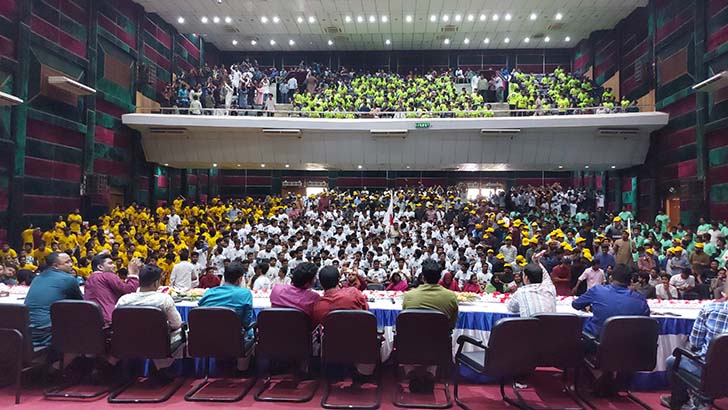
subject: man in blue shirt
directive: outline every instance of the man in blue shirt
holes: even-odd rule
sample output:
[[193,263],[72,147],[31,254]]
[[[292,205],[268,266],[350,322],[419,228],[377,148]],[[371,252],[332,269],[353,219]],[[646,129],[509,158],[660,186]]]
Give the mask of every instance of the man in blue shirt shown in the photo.
[[631,281],[631,274],[626,266],[617,264],[612,273],[609,285],[598,285],[593,287],[572,302],[572,308],[584,311],[588,306],[593,315],[585,321],[584,331],[598,338],[605,321],[609,318],[615,316],[650,316],[650,309],[645,298],[639,293],[629,288]]
[[68,254],[60,252],[53,252],[47,256],[46,261],[47,269],[33,280],[29,289],[24,304],[29,308],[29,324],[34,347],[48,346],[51,342],[51,324],[50,309],[52,304],[60,300],[69,299],[82,300],[83,296],[81,292],[76,278],[72,275],[73,269],[72,259]]
[[[246,270],[240,262],[233,262],[228,265],[224,272],[225,283],[223,285],[208,289],[198,303],[199,306],[215,306],[226,307],[234,309],[241,318],[243,326],[247,328],[254,320],[252,292],[248,289],[241,286]],[[247,333],[247,338],[252,338],[252,330]]]
[[609,246],[606,242],[601,245],[601,251],[595,256],[599,261],[601,267],[606,271],[610,265],[613,269],[616,265],[616,261],[614,256],[609,253]]

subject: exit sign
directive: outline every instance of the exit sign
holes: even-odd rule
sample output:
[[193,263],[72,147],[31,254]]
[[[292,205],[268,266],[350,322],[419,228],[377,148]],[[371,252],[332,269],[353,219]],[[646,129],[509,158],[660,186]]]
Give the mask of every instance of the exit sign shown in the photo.
[[415,125],[416,130],[417,129],[424,128],[430,128],[431,124],[430,122],[417,122]]

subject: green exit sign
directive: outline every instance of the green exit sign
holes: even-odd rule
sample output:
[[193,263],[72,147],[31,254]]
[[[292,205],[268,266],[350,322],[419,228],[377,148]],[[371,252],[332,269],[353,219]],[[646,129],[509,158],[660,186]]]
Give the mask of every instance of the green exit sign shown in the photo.
[[416,130],[417,129],[424,128],[430,128],[431,124],[430,122],[417,122],[415,125]]

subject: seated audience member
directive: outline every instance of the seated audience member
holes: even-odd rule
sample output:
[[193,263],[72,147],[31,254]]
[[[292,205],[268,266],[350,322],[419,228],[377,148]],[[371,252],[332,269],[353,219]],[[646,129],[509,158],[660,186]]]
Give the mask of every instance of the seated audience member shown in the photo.
[[[728,301],[710,303],[702,307],[695,321],[689,338],[690,350],[694,351],[700,359],[705,360],[709,345],[713,339],[722,334],[728,333]],[[680,380],[672,377],[671,384],[671,396],[660,396],[662,405],[673,410],[678,410],[688,403],[690,398],[687,391],[687,386]],[[680,368],[697,378],[701,378],[701,369],[690,358],[683,356],[679,364]],[[707,409],[711,407],[694,396],[691,409]],[[672,356],[666,360],[666,369],[672,369],[676,358]]]
[[[525,266],[523,280],[525,285],[519,288],[515,292],[510,298],[507,304],[507,308],[510,312],[519,313],[521,317],[531,317],[540,313],[552,313],[556,311],[556,289],[546,269],[539,263],[531,263]],[[534,261],[540,260],[542,253],[534,257]]]
[[37,276],[35,272],[25,269],[21,269],[16,272],[17,285],[30,286],[34,278]]
[[195,265],[189,261],[189,251],[186,249],[182,249],[179,253],[180,262],[174,265],[169,281],[169,286],[185,291],[198,286],[199,282],[199,278],[197,276]]
[[659,300],[670,300],[679,298],[678,290],[670,283],[671,276],[664,272],[661,276],[661,283],[656,286],[655,289],[656,298]]
[[319,281],[324,291],[324,295],[313,305],[312,316],[312,323],[315,325],[322,323],[326,315],[334,310],[368,310],[367,298],[357,289],[353,287],[339,288],[339,273],[338,269],[332,266],[325,266],[319,273]]
[[142,261],[136,258],[129,262],[128,274],[126,280],[122,280],[116,273],[116,266],[110,254],[106,253],[96,254],[92,259],[92,268],[94,271],[85,283],[84,290],[84,300],[96,302],[100,307],[105,324],[110,324],[112,319],[112,314],[118,300],[122,296],[136,291],[139,284],[138,273],[143,265]]
[[631,274],[626,266],[617,264],[612,273],[609,285],[598,285],[591,288],[572,302],[572,308],[580,310],[589,309],[594,315],[585,320],[584,328],[585,332],[598,338],[604,323],[608,318],[615,316],[650,316],[650,309],[644,296],[628,287],[631,281]]
[[350,269],[346,268],[341,271],[345,274],[345,279],[343,283],[342,282],[342,287],[354,287],[361,291],[366,290],[367,288],[367,282],[366,278],[362,275],[358,274],[357,269]]
[[721,299],[725,297],[724,292],[727,284],[726,277],[727,277],[725,268],[719,268],[716,278],[712,279],[710,285],[710,290],[711,294],[714,299]]
[[271,307],[293,308],[298,309],[311,316],[313,309],[313,305],[320,299],[320,295],[310,289],[315,282],[318,269],[316,265],[310,262],[301,262],[293,269],[291,281],[291,285],[276,285],[272,290],[270,296]]
[[278,269],[275,277],[272,279],[271,284],[271,289],[275,286],[280,284],[285,285],[290,285],[291,281],[287,268],[283,268]]
[[268,269],[269,271],[269,266],[265,261],[256,265],[254,269],[254,274],[249,283],[249,288],[255,291],[265,290],[269,290],[271,286],[271,282],[267,275]]
[[29,324],[34,347],[47,346],[51,344],[51,328],[50,307],[54,302],[65,299],[82,300],[83,296],[76,280],[72,274],[73,268],[72,259],[68,254],[60,252],[53,252],[46,257],[46,264],[48,268],[33,280],[25,299],[24,304],[29,308]]
[[[252,292],[249,289],[241,287],[246,272],[243,266],[240,262],[231,262],[224,272],[225,283],[223,285],[214,287],[207,290],[197,304],[202,307],[213,306],[217,306],[228,307],[234,310],[241,318],[244,327],[248,327],[254,320]],[[252,329],[247,335],[252,338]]]
[[480,294],[484,292],[478,279],[478,274],[476,273],[471,274],[469,279],[462,290],[463,292],[467,292]]
[[647,299],[651,299],[656,297],[655,292],[656,292],[655,287],[649,284],[649,274],[645,272],[639,272],[636,276],[636,281],[632,282],[631,288],[641,294]]
[[19,284],[17,278],[15,268],[13,265],[9,265],[5,266],[0,262],[0,283],[10,286],[14,286]]
[[390,291],[405,291],[409,288],[407,282],[403,281],[399,272],[394,272],[390,278],[390,282],[385,290]]
[[460,289],[456,280],[454,280],[453,275],[449,272],[447,272],[439,282],[439,286],[440,285],[452,291],[456,292],[460,292]]
[[200,279],[200,288],[207,289],[216,287],[220,286],[221,282],[220,278],[216,274],[216,269],[214,266],[206,267],[206,273]]
[[697,298],[697,294],[694,292],[696,285],[695,277],[691,275],[689,270],[683,267],[674,268],[680,272],[670,277],[670,285],[674,286],[677,289],[681,299],[693,299]]

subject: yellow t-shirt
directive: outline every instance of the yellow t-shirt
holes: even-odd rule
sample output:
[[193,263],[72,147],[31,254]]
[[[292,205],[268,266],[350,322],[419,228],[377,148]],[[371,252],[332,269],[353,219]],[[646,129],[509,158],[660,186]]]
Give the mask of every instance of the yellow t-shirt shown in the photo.
[[5,261],[9,259],[13,259],[11,260],[17,259],[17,254],[15,250],[9,247],[8,251],[4,251],[0,248],[0,261]]
[[22,244],[24,245],[27,243],[31,243],[34,247],[33,233],[34,229],[32,227],[21,232]]
[[79,214],[70,214],[68,217],[68,223],[72,232],[80,232],[83,219],[81,215]]
[[31,271],[34,272],[38,269],[38,266],[28,263],[23,264],[25,265],[18,265],[18,270],[26,269]]
[[36,249],[33,253],[33,257],[37,263],[42,264],[44,264],[47,256],[52,253],[52,251],[50,247],[46,246],[45,248],[40,248]]

